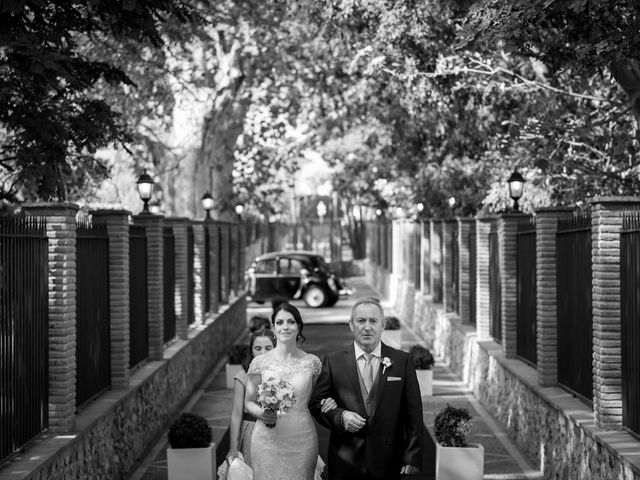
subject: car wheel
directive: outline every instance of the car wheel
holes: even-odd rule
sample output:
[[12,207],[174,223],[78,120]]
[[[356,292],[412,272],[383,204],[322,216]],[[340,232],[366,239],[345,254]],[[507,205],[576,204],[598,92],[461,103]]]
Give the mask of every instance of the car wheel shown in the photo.
[[325,303],[327,299],[327,295],[324,289],[317,285],[312,285],[305,290],[304,297],[304,301],[309,307],[316,308],[322,307]]

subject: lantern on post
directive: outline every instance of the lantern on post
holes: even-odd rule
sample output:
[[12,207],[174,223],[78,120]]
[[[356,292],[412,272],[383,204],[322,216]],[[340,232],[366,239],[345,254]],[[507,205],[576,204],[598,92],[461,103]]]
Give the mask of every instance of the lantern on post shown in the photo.
[[142,213],[150,213],[148,204],[151,197],[153,193],[154,187],[154,182],[152,178],[148,175],[145,168],[142,173],[137,180],[137,187],[139,195],[141,199],[144,203]]
[[205,219],[209,219],[211,218],[210,214],[210,210],[212,209],[214,204],[214,200],[212,196],[209,192],[206,192],[202,197],[201,199],[203,207],[206,211],[206,215]]
[[519,212],[519,208],[518,201],[522,196],[524,183],[525,181],[521,174],[515,168],[513,172],[507,181],[509,186],[510,197],[514,200],[513,209],[514,212]]

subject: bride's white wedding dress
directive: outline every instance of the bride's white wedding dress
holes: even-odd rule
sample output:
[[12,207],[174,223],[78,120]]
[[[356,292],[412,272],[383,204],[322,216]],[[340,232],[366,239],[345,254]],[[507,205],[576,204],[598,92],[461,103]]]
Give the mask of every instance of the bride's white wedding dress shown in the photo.
[[296,403],[282,416],[278,417],[275,428],[270,428],[258,419],[254,428],[251,441],[252,467],[254,471],[253,480],[313,480],[318,458],[318,442],[316,430],[308,405],[313,386],[313,375],[319,375],[322,364],[316,355],[306,354],[300,358],[285,361],[275,360],[269,353],[255,357],[249,368],[248,374],[260,374],[262,382],[271,377],[289,382],[294,388]]

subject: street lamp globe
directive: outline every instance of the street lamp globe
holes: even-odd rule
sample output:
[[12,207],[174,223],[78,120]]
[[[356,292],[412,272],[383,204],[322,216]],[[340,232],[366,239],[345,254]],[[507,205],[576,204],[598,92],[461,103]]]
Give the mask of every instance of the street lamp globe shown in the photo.
[[376,216],[380,217],[382,214],[382,210],[379,208],[377,208],[375,212],[376,214]]
[[514,200],[513,209],[517,213],[519,210],[518,200],[522,197],[524,184],[525,181],[521,174],[515,168],[513,172],[507,181],[509,186],[510,197]]
[[210,211],[213,207],[214,203],[214,200],[212,196],[209,192],[206,192],[202,197],[201,199],[203,208],[205,209],[206,213],[206,218],[210,218]]
[[235,211],[238,216],[241,216],[244,210],[244,206],[240,204],[239,204],[235,206]]
[[149,213],[149,209],[148,204],[151,197],[153,193],[154,187],[154,182],[152,178],[148,175],[145,168],[142,173],[137,180],[137,187],[139,195],[144,204],[142,212],[145,213]]
[[424,204],[421,202],[419,202],[416,206],[418,213],[421,213],[424,209]]

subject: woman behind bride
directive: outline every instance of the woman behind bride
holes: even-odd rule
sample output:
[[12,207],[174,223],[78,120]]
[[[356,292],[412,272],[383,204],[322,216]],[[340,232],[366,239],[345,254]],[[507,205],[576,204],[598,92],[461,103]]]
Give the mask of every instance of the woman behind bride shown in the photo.
[[[316,380],[321,370],[321,362],[317,356],[305,353],[297,345],[299,340],[304,341],[302,334],[303,324],[298,308],[284,302],[274,310],[271,318],[277,344],[274,349],[255,358],[249,367],[245,403],[246,410],[258,420],[254,428],[251,441],[252,465],[254,472],[253,480],[313,480],[318,458],[318,441],[315,426],[308,408],[308,402]],[[278,416],[270,410],[263,408],[256,402],[259,384],[270,378],[287,381],[294,388],[295,402],[283,415]],[[323,402],[323,410],[329,410],[336,405],[330,398]],[[275,427],[267,426],[275,423]]]

